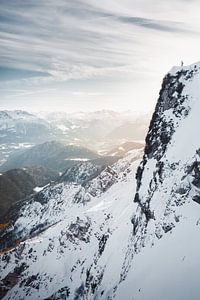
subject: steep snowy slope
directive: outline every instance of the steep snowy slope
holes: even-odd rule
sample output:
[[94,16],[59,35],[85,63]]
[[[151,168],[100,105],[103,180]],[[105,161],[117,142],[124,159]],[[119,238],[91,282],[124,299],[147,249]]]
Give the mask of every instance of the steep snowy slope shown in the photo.
[[[138,166],[138,160],[141,156],[141,151],[136,150],[112,166],[104,170],[100,175],[83,186],[76,184],[61,183],[46,188],[34,197],[28,199],[20,208],[16,208],[12,222],[1,234],[1,250],[10,247],[17,247],[1,255],[0,272],[2,281],[0,291],[6,294],[5,299],[64,299],[68,297],[72,299],[87,299],[92,296],[102,279],[109,257],[102,257],[106,244],[109,251],[109,256],[113,254],[113,246],[120,247],[122,254],[126,247],[126,240],[131,229],[132,196],[135,189],[134,180],[136,167]],[[118,269],[122,268],[123,256],[118,260]],[[115,235],[116,231],[124,240],[123,244]],[[113,242],[109,242],[113,236]],[[95,277],[91,274],[95,271]],[[15,279],[13,284],[13,275]]]

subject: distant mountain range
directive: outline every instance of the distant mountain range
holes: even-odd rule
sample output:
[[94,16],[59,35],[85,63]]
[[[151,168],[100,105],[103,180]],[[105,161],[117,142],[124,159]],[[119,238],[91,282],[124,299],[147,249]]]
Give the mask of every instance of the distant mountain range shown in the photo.
[[38,144],[46,141],[57,140],[69,144],[69,143],[86,147],[88,147],[97,151],[103,147],[112,148],[123,141],[143,140],[147,131],[150,115],[141,115],[131,112],[118,113],[113,111],[105,110],[88,113],[84,112],[68,114],[63,112],[32,114],[25,111],[21,111],[0,111],[0,144],[17,143],[27,143]]
[[51,140],[59,136],[61,137],[62,133],[59,129],[53,126],[45,120],[38,117],[25,111],[18,110],[14,111],[0,111],[0,144],[7,143],[30,142],[36,143],[44,141]]
[[68,168],[80,162],[85,161],[99,159],[101,158],[97,153],[86,148],[80,146],[70,145],[65,145],[62,143],[54,141],[49,141],[51,142],[46,142],[24,150],[19,151],[12,155],[0,168],[1,171],[6,171],[10,169],[27,167],[32,166],[37,166],[35,165],[43,166],[56,171],[63,172]]
[[4,215],[9,208],[18,201],[35,192],[39,191],[41,187],[52,181],[61,182],[69,182],[85,184],[86,183],[93,178],[97,176],[108,166],[116,162],[120,158],[117,156],[100,156],[95,152],[83,147],[71,145],[65,145],[59,142],[51,141],[40,144],[28,149],[19,151],[11,156],[0,168],[0,190],[1,194],[0,203],[0,218]]
[[97,150],[101,147],[102,143],[112,148],[115,143],[118,144],[123,141],[144,140],[147,131],[150,118],[150,114],[137,114],[133,112],[129,111],[121,113],[109,110],[100,110],[102,111],[71,113],[73,114],[61,113],[57,112],[53,113],[45,113],[41,115],[45,120],[50,122],[60,130],[62,131],[68,141],[77,143],[78,142],[83,145],[90,145]]

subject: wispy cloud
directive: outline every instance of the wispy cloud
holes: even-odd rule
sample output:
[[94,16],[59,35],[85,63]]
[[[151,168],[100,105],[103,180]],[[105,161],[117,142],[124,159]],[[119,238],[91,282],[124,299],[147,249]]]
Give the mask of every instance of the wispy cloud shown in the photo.
[[7,81],[19,79],[18,80],[25,78],[40,77],[47,77],[51,76],[49,73],[45,72],[28,70],[24,69],[19,69],[15,68],[7,67],[0,66],[0,81]]
[[[29,94],[31,87],[49,91],[49,87],[54,87],[61,82],[73,80],[86,80],[85,84],[89,85],[91,80],[104,80],[105,84],[109,79],[117,83],[113,83],[112,89],[119,88],[119,83],[128,82],[133,85],[138,81],[155,80],[172,64],[181,58],[185,59],[190,56],[196,58],[200,48],[197,42],[197,35],[200,31],[197,17],[200,11],[200,5],[198,1],[172,0],[167,1],[153,0],[56,0],[50,0],[46,1],[36,0],[25,1],[21,0],[2,0],[0,14],[0,81],[7,81],[6,85],[12,89],[19,88],[21,83]],[[96,89],[101,89],[90,93],[102,93],[102,87],[96,85]],[[62,89],[67,88],[62,84]],[[191,50],[191,45],[195,46]],[[7,82],[12,79],[12,83]],[[4,87],[4,82],[0,87]]]

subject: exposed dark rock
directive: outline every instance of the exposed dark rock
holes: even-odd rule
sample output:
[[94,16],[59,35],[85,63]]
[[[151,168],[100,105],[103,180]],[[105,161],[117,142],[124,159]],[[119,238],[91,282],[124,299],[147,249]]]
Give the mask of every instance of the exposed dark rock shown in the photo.
[[63,300],[69,297],[70,295],[70,288],[68,287],[64,287],[60,289],[55,293],[49,297],[44,299],[45,300]]
[[74,300],[79,300],[83,298],[85,292],[85,288],[83,282],[80,287],[77,289],[76,289],[75,293]]
[[91,225],[89,218],[87,218],[87,221],[83,220],[81,220],[78,216],[76,222],[70,224],[69,229],[68,227],[67,238],[72,242],[76,242],[76,240],[80,240],[86,242],[87,244],[90,240],[90,236],[88,233],[89,229]]
[[165,233],[166,233],[172,230],[175,226],[172,222],[171,224],[164,224],[162,227]]
[[[141,209],[141,211],[145,216],[147,221],[154,217],[153,212],[150,211],[150,204],[151,198],[157,188],[158,180],[162,183],[162,177],[164,168],[164,164],[161,160],[171,140],[171,138],[175,130],[175,126],[174,121],[165,119],[164,112],[170,109],[172,110],[174,116],[178,119],[183,118],[187,115],[190,108],[184,103],[188,96],[182,95],[182,93],[184,86],[180,79],[183,75],[186,78],[191,78],[193,74],[189,71],[182,70],[176,73],[175,75],[167,74],[163,81],[158,101],[156,105],[155,111],[152,117],[150,124],[148,133],[146,137],[146,144],[144,152],[143,160],[138,168],[136,175],[137,185],[134,201],[138,203]],[[144,169],[147,161],[152,158],[157,161],[155,170],[152,178],[149,185],[149,195],[145,201],[145,205],[140,198],[140,190]],[[136,232],[137,224],[133,225],[134,229],[133,231]],[[132,223],[137,222],[133,217]],[[198,184],[197,181],[196,179],[195,183]],[[173,166],[176,168],[176,165]]]
[[109,237],[109,235],[108,234],[104,234],[104,236],[103,234],[99,242],[99,254],[101,255],[103,252],[105,248],[106,243]]
[[199,161],[195,161],[192,166],[192,173],[194,180],[193,178],[192,184],[196,186],[198,188],[200,188],[200,163]]
[[200,204],[200,195],[196,195],[193,197],[193,201],[194,201],[199,204]]

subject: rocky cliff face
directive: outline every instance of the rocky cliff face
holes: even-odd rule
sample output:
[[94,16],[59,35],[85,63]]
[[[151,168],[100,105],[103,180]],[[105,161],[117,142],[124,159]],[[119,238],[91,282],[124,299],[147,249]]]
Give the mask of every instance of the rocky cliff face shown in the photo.
[[[164,232],[170,231],[181,218],[177,213],[175,207],[181,206],[192,199],[199,203],[198,179],[200,175],[199,170],[199,154],[200,140],[198,137],[198,113],[200,110],[200,96],[198,93],[198,87],[200,82],[199,65],[195,64],[188,68],[174,69],[164,78],[158,101],[155,109],[146,139],[146,145],[143,159],[137,171],[137,189],[134,201],[138,203],[138,210],[132,219],[134,230],[134,234],[137,234],[137,230],[141,230],[140,222],[144,223],[142,227],[147,226],[149,222],[154,224],[156,237],[160,238]],[[162,210],[157,212],[158,208]]]
[[[158,101],[150,125],[146,140],[144,155],[136,174],[137,184],[134,201],[138,205],[132,217],[133,230],[124,262],[124,269],[121,274],[123,284],[119,286],[118,292],[111,291],[118,299],[122,299],[123,292],[129,300],[133,295],[135,299],[186,299],[192,295],[193,299],[198,299],[200,295],[195,277],[199,272],[199,265],[196,261],[199,249],[200,187],[199,183],[200,175],[200,143],[199,132],[200,96],[200,63],[188,67],[174,68],[164,78]],[[146,281],[147,271],[149,276],[148,283]],[[131,281],[136,283],[131,288]]]

